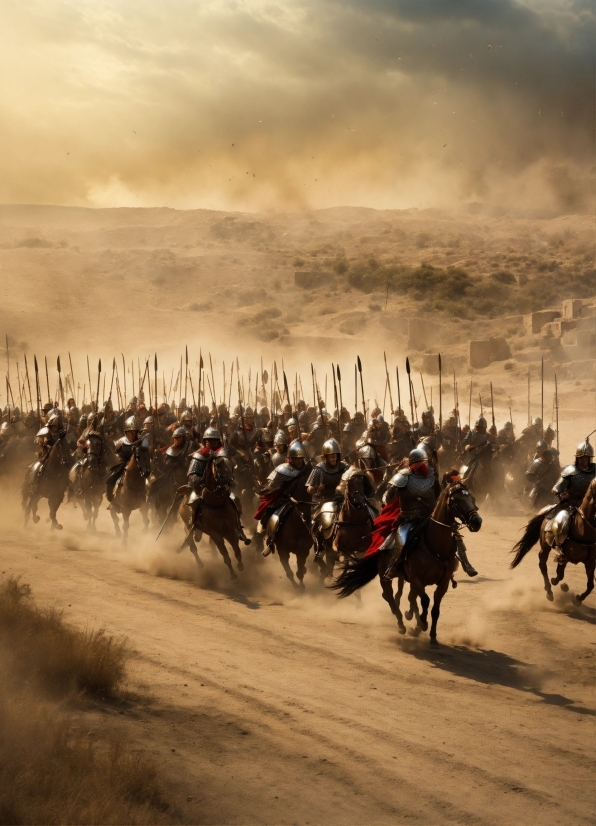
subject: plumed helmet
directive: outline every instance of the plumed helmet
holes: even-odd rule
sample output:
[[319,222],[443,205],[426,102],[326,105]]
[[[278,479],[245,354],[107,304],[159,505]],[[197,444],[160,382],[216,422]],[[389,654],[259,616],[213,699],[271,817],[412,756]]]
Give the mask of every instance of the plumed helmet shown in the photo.
[[482,416],[481,416],[476,419],[475,424],[476,427],[482,427],[486,428],[487,427],[487,423],[486,419]]
[[537,417],[533,419],[532,424],[535,426],[541,426],[542,424],[542,419],[539,417]]
[[140,430],[140,424],[138,419],[134,416],[130,416],[125,420],[124,425],[124,432],[132,431],[136,431]]
[[181,422],[185,423],[187,422],[192,423],[192,415],[191,411],[187,410],[182,413],[180,420]]
[[576,450],[575,457],[578,458],[583,456],[587,456],[593,459],[594,457],[594,447],[590,443],[588,437],[586,440],[578,445]]
[[296,441],[289,447],[288,452],[288,458],[306,458],[305,450],[301,442]]
[[186,438],[186,429],[183,427],[179,427],[174,430],[173,434],[172,434],[174,439],[181,438]]
[[426,451],[419,447],[412,450],[409,454],[408,460],[410,465],[415,464],[421,462],[425,462],[429,459]]
[[274,445],[287,445],[288,441],[285,432],[282,430],[278,430],[275,435],[274,440]]
[[212,427],[207,427],[204,432],[202,437],[203,441],[210,440],[217,440],[221,441],[220,434],[216,428]]
[[337,441],[332,438],[324,442],[322,448],[322,455],[324,456],[336,454],[341,456],[341,449]]

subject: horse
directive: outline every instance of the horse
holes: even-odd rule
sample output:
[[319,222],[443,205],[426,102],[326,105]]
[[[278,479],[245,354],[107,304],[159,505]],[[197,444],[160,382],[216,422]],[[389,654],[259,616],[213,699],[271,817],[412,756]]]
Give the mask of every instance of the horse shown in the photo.
[[329,535],[325,540],[325,556],[317,560],[321,570],[321,584],[328,577],[333,576],[335,565],[341,560],[346,560],[364,554],[370,544],[374,518],[372,510],[364,494],[362,474],[355,473],[351,475],[346,482],[343,499],[339,508],[333,515],[333,521]]
[[[204,484],[195,511],[187,499],[181,503],[178,513],[188,533],[183,544],[188,546],[200,568],[204,566],[198,555],[196,541],[200,541],[203,533],[210,537],[222,556],[233,581],[239,579],[233,567],[225,542],[233,548],[238,571],[242,572],[244,568],[238,533],[239,511],[230,497],[229,491],[233,478],[233,468],[227,457],[220,457],[209,462],[204,475]],[[179,491],[188,489],[185,487]]]
[[499,494],[503,492],[504,481],[503,468],[494,457],[491,444],[489,442],[469,458],[465,453],[467,464],[459,469],[462,480],[470,492],[475,498],[483,503],[490,494],[491,499],[498,499]]
[[[168,509],[176,495],[179,488],[186,483],[187,469],[188,461],[178,462],[175,466],[168,468],[162,473],[151,478],[147,499],[149,504],[153,507],[155,515],[160,524],[165,520],[168,513]],[[167,523],[171,524],[169,518]]]
[[68,475],[72,462],[72,457],[69,446],[64,437],[59,437],[50,449],[45,459],[39,460],[30,465],[27,469],[22,489],[22,503],[25,513],[25,525],[27,525],[30,515],[34,523],[38,523],[40,518],[36,512],[40,498],[47,498],[49,507],[52,529],[62,530],[63,526],[57,521],[57,511],[63,500],[68,483]]
[[[132,455],[128,461],[123,474],[118,483],[114,497],[108,508],[113,521],[117,537],[123,536],[123,544],[127,544],[130,515],[132,511],[139,509],[144,523],[143,533],[147,533],[149,527],[148,508],[146,497],[146,481],[151,472],[149,448],[143,446],[143,440],[139,440],[135,443]],[[120,529],[118,514],[122,515],[123,520],[122,533]]]
[[[306,485],[308,474],[306,469],[289,487],[284,498],[284,505],[278,505],[276,510],[269,519],[267,525],[267,533],[274,546],[287,577],[295,589],[305,591],[303,580],[306,572],[306,561],[313,545],[311,529],[310,509],[312,504]],[[289,563],[291,553],[295,554],[297,562],[296,579]]]
[[87,437],[88,445],[86,458],[73,466],[69,473],[69,478],[72,485],[73,496],[80,501],[83,515],[87,522],[87,530],[95,532],[96,528],[96,523],[105,488],[106,467],[105,454],[107,449],[102,436],[96,433],[92,433]]
[[[579,508],[574,509],[570,517],[567,537],[561,547],[562,553],[557,562],[556,576],[549,581],[547,563],[552,547],[547,538],[545,527],[547,522],[555,509],[560,509],[560,504],[544,510],[529,521],[522,537],[514,547],[515,556],[510,566],[515,569],[535,544],[540,542],[539,561],[539,568],[543,576],[546,597],[550,602],[554,599],[551,584],[556,585],[562,582],[564,578],[566,565],[570,562],[575,565],[579,563],[584,563],[587,580],[587,588],[583,593],[574,597],[575,604],[581,604],[594,589],[594,578],[596,562],[596,532],[595,528],[596,498],[596,478],[590,484]],[[560,590],[568,591],[567,583],[563,583]]]
[[[482,523],[474,498],[460,479],[446,484],[438,498],[431,516],[421,524],[410,549],[400,558],[393,572],[392,557],[395,551],[391,548],[382,549],[361,559],[348,560],[337,580],[331,587],[337,591],[340,598],[348,597],[379,575],[383,596],[397,620],[399,632],[403,635],[406,631],[399,605],[405,580],[410,583],[409,603],[411,609],[405,614],[408,621],[414,614],[417,621],[415,635],[428,629],[428,612],[430,600],[424,588],[435,585],[431,615],[430,643],[437,644],[437,626],[440,614],[440,606],[458,564],[454,531],[458,525],[458,519],[473,532],[479,531]],[[391,579],[396,574],[398,578],[398,592],[394,598]],[[422,612],[418,611],[417,598],[421,600]]]

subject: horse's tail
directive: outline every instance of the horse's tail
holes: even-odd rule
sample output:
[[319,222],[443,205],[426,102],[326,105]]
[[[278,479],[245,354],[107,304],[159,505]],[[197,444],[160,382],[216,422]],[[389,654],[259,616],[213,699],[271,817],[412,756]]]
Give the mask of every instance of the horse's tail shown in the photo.
[[510,566],[512,569],[517,567],[526,555],[540,539],[541,528],[544,518],[544,514],[538,514],[531,519],[526,526],[524,534],[514,547],[512,552],[516,554]]
[[338,598],[344,598],[351,595],[374,579],[378,573],[378,567],[377,554],[359,559],[349,559],[335,583],[330,587],[334,590],[338,591]]

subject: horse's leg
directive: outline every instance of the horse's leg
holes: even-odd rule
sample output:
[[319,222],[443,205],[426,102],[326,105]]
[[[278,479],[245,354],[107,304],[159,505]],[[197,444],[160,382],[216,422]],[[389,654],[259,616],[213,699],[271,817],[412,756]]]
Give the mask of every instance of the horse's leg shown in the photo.
[[63,499],[63,492],[48,498],[49,509],[50,511],[50,518],[52,525],[52,529],[57,530],[62,530],[63,526],[57,521],[57,511],[61,504]]
[[244,568],[241,549],[239,545],[238,537],[234,528],[225,538],[228,542],[232,548],[236,559],[237,567],[238,571],[242,572]]
[[393,592],[392,578],[385,578],[384,574],[387,569],[387,554],[381,551],[378,555],[378,559],[377,563],[379,579],[381,586],[383,599],[387,602],[393,615],[397,617],[397,609]]
[[144,526],[143,529],[143,534],[147,534],[149,530],[150,524],[148,513],[149,507],[146,501],[139,508],[143,521]]
[[296,589],[299,587],[295,579],[292,571],[289,564],[289,552],[283,549],[276,547],[277,552],[281,563],[283,567],[287,577]]
[[233,568],[231,560],[223,539],[223,537],[219,537],[213,540],[216,546],[223,558],[224,563],[225,563],[229,570],[232,580],[236,581],[239,578]]
[[117,537],[121,537],[121,531],[119,523],[119,519],[118,514],[115,508],[108,508],[115,528],[115,532]]
[[411,633],[417,637],[420,633],[422,629],[420,618],[420,614],[417,601],[419,595],[410,581],[410,588],[408,598],[410,606],[409,610],[405,615],[406,619],[410,620],[413,616],[416,620],[416,624],[415,628],[411,630]]
[[422,588],[420,596],[421,604],[422,608],[422,612],[420,616],[420,622],[422,631],[426,631],[428,628],[428,613],[430,605],[430,597],[426,593],[425,589]]
[[398,629],[400,634],[406,634],[406,628],[403,622],[403,618],[402,613],[400,609],[400,602],[404,587],[405,580],[400,576],[398,579],[398,588],[394,598],[395,610],[398,625]]
[[131,511],[122,507],[122,517],[123,521],[122,530],[123,534],[122,543],[126,546],[128,541],[129,525]]
[[440,605],[443,597],[448,589],[450,581],[450,577],[447,572],[442,580],[436,587],[433,598],[433,606],[431,612],[431,617],[432,619],[430,633],[430,640],[431,644],[438,644],[437,639],[437,626],[440,614]]
[[541,541],[541,549],[539,553],[539,566],[544,582],[544,588],[546,592],[546,596],[549,601],[553,601],[554,599],[550,581],[549,580],[547,564],[551,548],[549,545]]
[[[556,572],[556,576],[551,579],[551,584],[556,585],[563,581],[565,575],[565,571],[567,563],[567,560],[563,559],[559,559],[557,563]],[[566,583],[563,585],[561,585],[561,590],[568,591],[568,587]]]
[[[186,543],[191,553],[194,557],[197,564],[199,568],[203,568],[204,566],[198,554],[198,550],[195,541],[193,537],[193,532],[191,532],[187,538]],[[187,530],[191,530],[188,527]]]
[[574,602],[577,604],[581,604],[594,589],[594,579],[596,563],[596,555],[594,551],[590,551],[585,562],[585,567],[587,579],[587,587],[585,592],[580,595],[575,595]]
[[304,582],[303,582],[306,571],[306,561],[309,553],[308,549],[308,551],[296,552],[297,564],[297,577],[299,582],[298,586],[301,591],[305,590]]

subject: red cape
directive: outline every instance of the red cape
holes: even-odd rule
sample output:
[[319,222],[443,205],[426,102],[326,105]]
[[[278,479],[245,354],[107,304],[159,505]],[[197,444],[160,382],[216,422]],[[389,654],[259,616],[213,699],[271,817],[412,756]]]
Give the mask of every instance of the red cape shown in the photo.
[[261,501],[257,510],[253,517],[256,520],[260,520],[264,514],[266,510],[275,500],[278,496],[280,492],[281,488],[277,488],[267,493],[261,497]]
[[396,497],[394,501],[389,504],[384,506],[380,514],[375,520],[370,545],[364,557],[368,557],[377,554],[384,541],[395,528],[395,525],[401,513],[399,497]]

